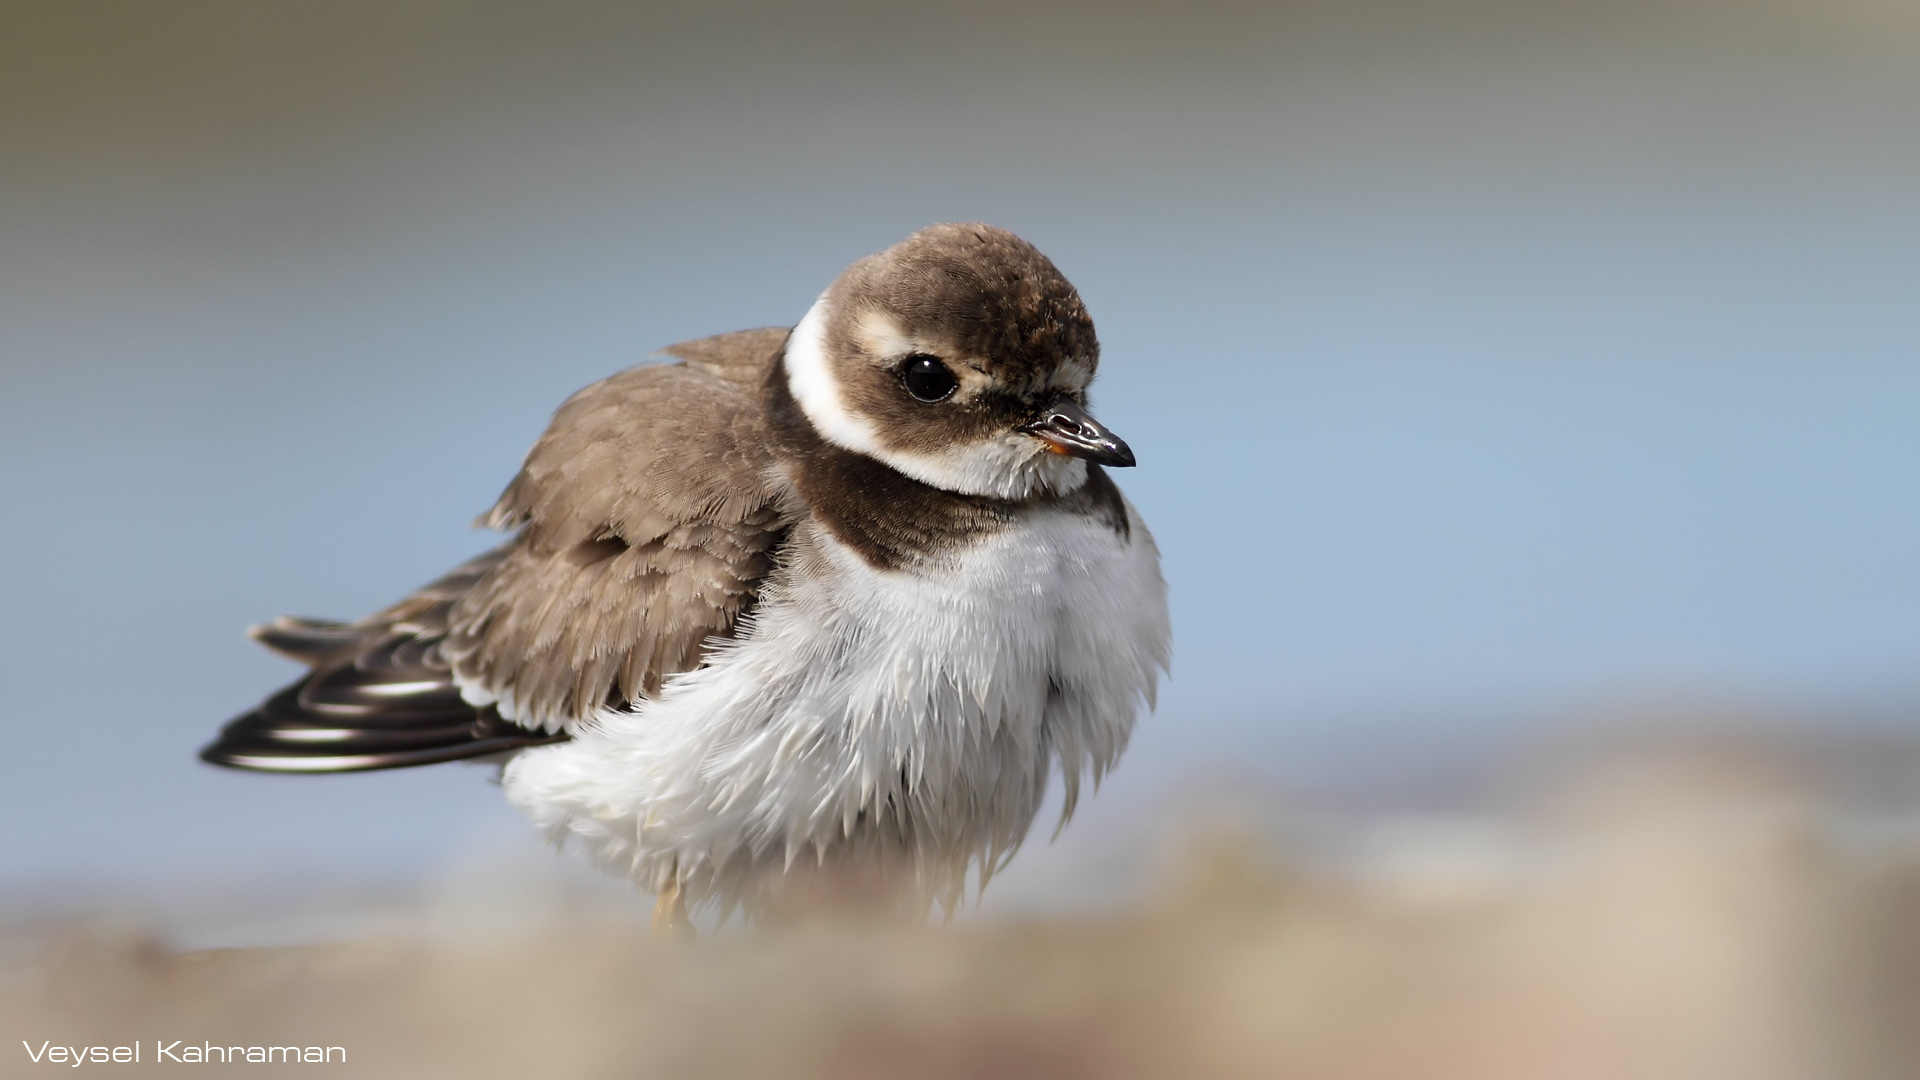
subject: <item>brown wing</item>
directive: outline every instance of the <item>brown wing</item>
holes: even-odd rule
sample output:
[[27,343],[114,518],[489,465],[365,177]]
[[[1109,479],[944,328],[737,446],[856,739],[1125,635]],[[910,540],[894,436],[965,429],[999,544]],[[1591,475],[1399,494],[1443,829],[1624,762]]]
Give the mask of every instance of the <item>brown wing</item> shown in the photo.
[[[767,328],[685,343],[664,350],[684,362],[630,369],[579,391],[562,406],[484,523],[518,535],[387,610],[352,624],[283,619],[254,631],[260,641],[315,668],[310,675],[229,724],[203,759],[244,768],[312,772],[389,767],[476,756],[552,739],[602,706],[657,693],[664,676],[696,667],[714,639],[728,637],[752,603],[789,523],[768,448],[758,389],[787,331]],[[461,695],[460,685],[493,697],[497,704],[475,706]]]
[[582,390],[563,405],[485,522],[495,528],[520,530],[501,563],[456,605],[445,650],[461,680],[496,695],[503,713],[528,727],[559,731],[606,705],[657,693],[664,676],[697,667],[712,638],[729,636],[772,564],[774,549],[788,526],[773,470],[758,387],[786,332],[770,328],[673,346],[685,363],[634,368]]

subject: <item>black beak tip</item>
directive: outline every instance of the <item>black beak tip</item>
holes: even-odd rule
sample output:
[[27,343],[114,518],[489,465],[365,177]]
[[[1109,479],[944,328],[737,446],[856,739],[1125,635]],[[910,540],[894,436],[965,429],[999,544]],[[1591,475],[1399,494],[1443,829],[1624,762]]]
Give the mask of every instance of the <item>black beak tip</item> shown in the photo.
[[1055,401],[1043,417],[1018,429],[1048,442],[1054,451],[1111,467],[1133,467],[1137,461],[1127,443],[1090,416],[1083,407],[1071,400]]

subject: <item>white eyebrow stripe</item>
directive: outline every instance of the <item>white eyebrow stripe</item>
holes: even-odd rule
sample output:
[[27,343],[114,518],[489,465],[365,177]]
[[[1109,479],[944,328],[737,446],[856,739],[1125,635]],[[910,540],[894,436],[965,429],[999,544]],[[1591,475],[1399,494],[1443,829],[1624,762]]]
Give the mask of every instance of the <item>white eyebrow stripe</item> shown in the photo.
[[[831,311],[824,292],[791,333],[784,356],[790,392],[820,438],[840,448],[869,456],[914,479],[948,491],[1013,499],[1024,498],[1041,486],[1063,492],[1077,489],[1086,479],[1086,462],[1046,452],[1036,438],[1010,431],[978,443],[931,452],[917,452],[885,446],[872,421],[850,410],[826,349],[825,327]],[[963,394],[991,380],[985,372],[974,369],[962,376]],[[917,351],[896,326],[880,326],[911,351]]]
[[882,312],[870,311],[860,317],[857,330],[866,345],[878,356],[891,358],[931,352],[903,333],[895,321]]

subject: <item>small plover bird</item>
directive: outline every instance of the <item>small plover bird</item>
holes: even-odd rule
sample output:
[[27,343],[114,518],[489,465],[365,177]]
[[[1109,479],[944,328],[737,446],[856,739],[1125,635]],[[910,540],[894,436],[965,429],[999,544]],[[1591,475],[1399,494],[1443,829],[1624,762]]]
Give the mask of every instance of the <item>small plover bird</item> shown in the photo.
[[390,607],[352,623],[283,617],[251,631],[260,642],[312,671],[229,724],[201,757],[219,765],[284,773],[344,772],[476,758],[499,760],[505,796],[557,840],[577,843],[657,896],[656,927],[684,927],[689,906],[762,911],[822,872],[887,882],[920,907],[954,904],[1000,869],[1025,837],[1057,769],[1070,816],[1082,785],[1112,768],[1170,656],[1166,590],[1150,533],[1104,469],[1134,465],[1132,450],[1086,411],[1099,345],[1081,298],[1046,256],[1004,229],[968,224],[932,226],[844,271],[795,326],[731,333],[666,348],[667,361],[621,371],[566,400],[484,522],[511,538]]

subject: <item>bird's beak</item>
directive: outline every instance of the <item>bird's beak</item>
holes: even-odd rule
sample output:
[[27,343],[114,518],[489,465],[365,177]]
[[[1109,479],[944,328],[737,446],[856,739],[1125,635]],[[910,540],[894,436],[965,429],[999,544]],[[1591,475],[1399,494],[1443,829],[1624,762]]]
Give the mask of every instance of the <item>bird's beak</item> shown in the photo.
[[1096,420],[1074,401],[1063,397],[1050,404],[1037,420],[1020,426],[1017,430],[1042,440],[1052,452],[1081,458],[1107,466],[1130,467],[1136,464],[1134,454],[1125,442]]

